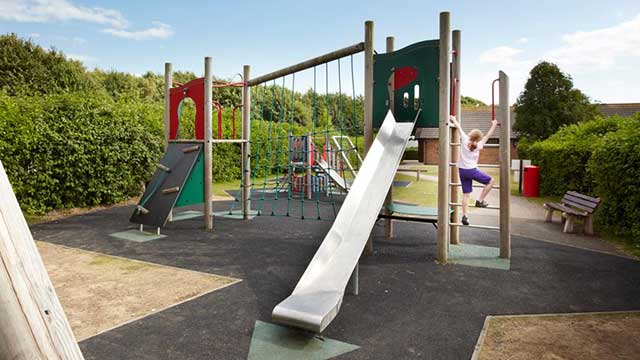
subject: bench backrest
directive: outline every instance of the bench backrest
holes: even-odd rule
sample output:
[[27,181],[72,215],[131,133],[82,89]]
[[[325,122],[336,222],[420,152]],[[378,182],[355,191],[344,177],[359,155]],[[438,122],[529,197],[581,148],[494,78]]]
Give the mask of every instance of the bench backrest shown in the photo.
[[586,212],[590,214],[593,213],[600,203],[600,198],[596,198],[581,194],[574,191],[568,191],[563,197],[561,201],[564,205]]

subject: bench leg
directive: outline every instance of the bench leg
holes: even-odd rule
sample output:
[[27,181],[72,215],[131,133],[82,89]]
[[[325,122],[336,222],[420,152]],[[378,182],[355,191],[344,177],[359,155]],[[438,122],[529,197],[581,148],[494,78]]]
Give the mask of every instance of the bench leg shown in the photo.
[[573,215],[567,214],[566,215],[566,219],[564,225],[563,232],[568,233],[573,233],[574,231],[575,218]]
[[547,208],[547,213],[545,221],[548,222],[552,222],[553,217],[554,209],[550,208]]
[[584,222],[584,231],[586,235],[594,235],[593,224],[593,215],[591,214],[587,216]]

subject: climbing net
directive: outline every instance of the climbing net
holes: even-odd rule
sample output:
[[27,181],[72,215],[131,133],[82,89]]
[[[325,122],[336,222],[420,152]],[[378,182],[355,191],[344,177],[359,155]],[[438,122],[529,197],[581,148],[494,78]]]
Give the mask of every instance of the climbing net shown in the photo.
[[[251,121],[251,148],[250,195],[251,207],[258,215],[296,217],[306,220],[321,220],[332,221],[337,214],[338,206],[360,167],[362,158],[358,151],[362,151],[361,127],[362,111],[362,97],[356,95],[354,67],[354,55],[348,57],[351,88],[350,96],[343,92],[343,74],[345,58],[322,64],[306,70],[307,74],[294,73],[252,88]],[[296,75],[300,77],[312,75],[312,85],[306,93],[296,92]],[[240,203],[240,191],[238,191],[228,213],[233,213]]]

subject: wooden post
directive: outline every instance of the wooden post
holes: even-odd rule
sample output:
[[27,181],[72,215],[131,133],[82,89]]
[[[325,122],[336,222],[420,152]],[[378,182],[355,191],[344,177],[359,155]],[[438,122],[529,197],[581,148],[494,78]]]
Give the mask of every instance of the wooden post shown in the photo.
[[251,133],[250,113],[251,105],[251,89],[248,84],[250,76],[250,65],[244,65],[243,70],[243,79],[244,83],[242,93],[242,138],[245,142],[242,143],[242,169],[241,169],[243,178],[242,195],[242,207],[243,219],[248,220],[251,208],[250,200],[251,188],[251,165],[250,161],[251,145],[250,147]]
[[[374,64],[373,57],[373,49],[374,25],[373,21],[365,21],[365,28],[364,55],[365,74],[364,75],[364,143],[365,157],[368,152],[373,142],[373,88],[374,84],[373,73],[373,68]],[[372,239],[370,237],[365,247],[365,254],[369,254],[373,253]]]
[[[461,109],[460,71],[461,65],[461,30],[454,30],[452,34],[452,48],[454,53],[453,58],[453,85],[456,89],[454,101],[454,107],[458,122],[462,124]],[[459,226],[451,226],[450,231],[450,240],[451,244],[459,244]],[[456,186],[450,186],[450,195],[452,203],[459,203],[459,188]],[[451,128],[451,143],[460,143],[460,134],[458,128]],[[451,183],[460,183],[459,173],[457,167],[451,167]],[[458,159],[460,146],[451,146],[451,161],[454,162]],[[452,223],[459,223],[460,215],[460,207],[453,207]]]
[[204,212],[205,226],[207,230],[213,229],[212,200],[212,86],[211,57],[205,57],[204,106],[204,191]]
[[[384,211],[387,215],[391,215],[391,212],[387,210],[389,206],[391,206],[393,202],[393,183],[389,188],[384,204]],[[389,239],[393,237],[394,232],[392,219],[387,218],[385,221],[385,230],[386,238]],[[394,88],[394,82],[392,78],[389,90],[390,99],[389,104],[389,108],[393,113],[395,109],[394,108],[395,93]],[[386,38],[386,52],[390,53],[394,51],[394,37],[390,36]]]
[[[165,62],[165,77],[164,100],[164,150],[167,150],[170,137],[170,90],[172,86],[173,82],[172,65],[170,62]],[[172,218],[173,210],[171,210],[168,217],[168,221],[171,222]]]
[[438,157],[438,219],[437,242],[437,260],[443,264],[447,263],[449,239],[449,223],[450,218],[449,203],[449,153],[449,143],[450,83],[450,16],[449,12],[440,12],[439,69],[439,134]]
[[510,115],[509,92],[509,78],[504,72],[499,71],[499,97],[500,131],[500,257],[508,259],[511,257],[510,207],[510,189],[511,185],[510,174],[511,159],[510,158]]
[[64,312],[39,254],[34,240],[14,194],[3,166],[0,161],[0,359],[84,359],[78,346]]

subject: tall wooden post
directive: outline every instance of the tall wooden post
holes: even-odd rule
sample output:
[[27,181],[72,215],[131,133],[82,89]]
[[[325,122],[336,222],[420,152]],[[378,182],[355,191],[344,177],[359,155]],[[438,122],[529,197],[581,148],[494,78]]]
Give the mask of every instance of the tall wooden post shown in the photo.
[[[454,106],[455,114],[459,123],[462,123],[461,98],[461,83],[460,79],[461,67],[461,30],[454,30],[452,34],[453,64],[452,68],[453,74],[453,79],[454,83],[451,85],[456,87],[454,102]],[[451,244],[459,244],[459,226],[450,226],[450,240]],[[459,196],[460,189],[456,186],[450,186],[450,195],[452,203],[460,203]],[[451,127],[451,143],[460,144],[460,135],[459,128]],[[457,167],[451,167],[451,183],[460,183],[459,174]],[[451,161],[454,162],[458,159],[460,149],[460,145],[456,146],[451,146]],[[452,223],[459,223],[460,214],[460,207],[456,206],[453,208]]]
[[170,90],[172,86],[173,81],[172,80],[173,76],[172,71],[172,64],[169,62],[165,62],[165,73],[164,102],[164,148],[166,152],[166,148],[167,150],[170,134]]
[[251,89],[248,83],[250,76],[250,65],[244,65],[243,70],[243,79],[244,83],[242,93],[242,140],[244,141],[242,144],[242,169],[241,169],[243,178],[242,193],[242,207],[243,219],[247,220],[249,216],[251,205],[249,200],[251,192],[251,167],[250,158],[251,148],[250,144],[251,134],[250,111],[251,107]]
[[449,236],[449,219],[450,215],[449,194],[449,148],[450,144],[449,140],[450,86],[450,16],[449,12],[441,12],[440,17],[439,63],[439,131],[438,164],[439,168],[438,175],[438,219],[437,242],[437,260],[443,264],[447,262],[448,254]]
[[0,161],[0,359],[84,359],[78,346],[64,312],[39,254],[34,240],[14,194],[3,166]]
[[500,132],[500,258],[511,258],[510,208],[510,188],[511,184],[510,175],[510,167],[511,163],[510,154],[510,115],[509,92],[509,78],[504,72],[499,71],[499,98]]
[[[173,84],[172,64],[169,62],[165,62],[165,77],[164,100],[164,150],[167,150],[170,137],[170,90]],[[168,221],[171,222],[172,220],[173,210],[171,210],[168,217]]]
[[204,210],[205,226],[207,230],[213,229],[212,200],[212,86],[211,57],[205,57],[204,106],[204,199],[205,197]]
[[[393,202],[393,183],[389,188],[384,204],[384,212],[390,215],[390,211],[387,210],[389,206],[391,206]],[[393,220],[386,218],[385,221],[385,228],[386,238],[389,239],[393,237],[394,232],[393,225]],[[392,76],[389,93],[390,95],[389,108],[393,113],[395,109],[394,108],[395,93],[394,88],[394,81]],[[386,38],[386,52],[389,53],[394,51],[394,37],[390,36]]]
[[[374,56],[373,49],[374,25],[373,21],[365,21],[365,28],[364,55],[365,70],[364,79],[364,142],[365,157],[368,152],[373,142],[373,91],[374,81],[373,76]],[[365,247],[365,253],[370,255],[373,251],[372,239],[370,237]]]

